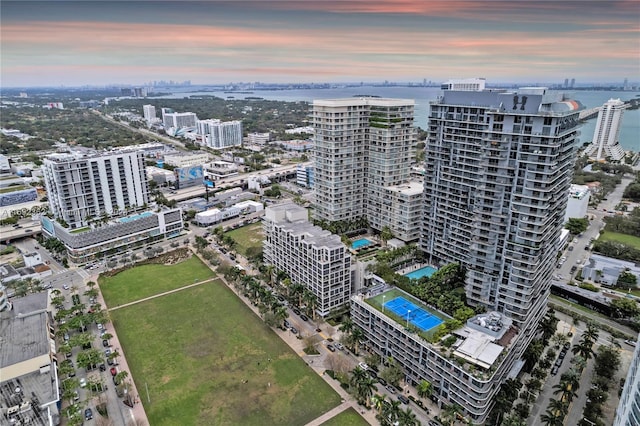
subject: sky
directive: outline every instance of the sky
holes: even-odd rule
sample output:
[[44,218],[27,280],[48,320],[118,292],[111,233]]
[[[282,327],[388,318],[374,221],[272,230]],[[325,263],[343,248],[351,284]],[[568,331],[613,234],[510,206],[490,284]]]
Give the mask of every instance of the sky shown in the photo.
[[566,77],[584,83],[640,81],[640,2],[609,0],[574,1],[570,0],[442,0],[361,0],[339,1],[308,0],[290,1],[265,0],[255,1],[49,1],[1,0],[0,5],[0,87],[71,86],[117,84],[142,84],[156,80],[191,80],[192,84],[219,84],[233,82],[299,83],[378,82],[386,80],[400,82],[442,81],[452,78],[484,77],[493,82],[562,83]]

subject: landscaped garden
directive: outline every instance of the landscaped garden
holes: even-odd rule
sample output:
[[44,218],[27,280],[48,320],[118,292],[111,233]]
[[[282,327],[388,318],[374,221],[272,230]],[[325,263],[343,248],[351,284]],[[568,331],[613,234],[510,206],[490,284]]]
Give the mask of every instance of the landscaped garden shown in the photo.
[[98,281],[107,306],[111,308],[157,294],[208,279],[213,278],[215,274],[195,256],[174,265],[154,264],[141,265],[121,272],[111,277],[101,275]]

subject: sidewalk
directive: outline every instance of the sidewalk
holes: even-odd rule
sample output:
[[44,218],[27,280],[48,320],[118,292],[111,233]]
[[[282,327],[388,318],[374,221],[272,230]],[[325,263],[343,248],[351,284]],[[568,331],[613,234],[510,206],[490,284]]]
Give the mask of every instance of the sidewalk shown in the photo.
[[[110,340],[113,349],[118,351],[120,355],[117,359],[119,371],[128,371],[131,385],[130,391],[134,401],[136,401],[132,409],[124,404],[120,398],[117,398],[119,408],[127,425],[132,424],[137,426],[150,425],[141,400],[142,397],[138,391],[130,369],[129,369],[124,351],[120,343],[113,324],[110,322],[105,325],[105,331],[109,333],[113,336]],[[100,289],[99,285],[94,286],[98,291],[97,301],[108,311],[107,307]],[[86,281],[91,281],[98,282],[98,275],[93,275]]]

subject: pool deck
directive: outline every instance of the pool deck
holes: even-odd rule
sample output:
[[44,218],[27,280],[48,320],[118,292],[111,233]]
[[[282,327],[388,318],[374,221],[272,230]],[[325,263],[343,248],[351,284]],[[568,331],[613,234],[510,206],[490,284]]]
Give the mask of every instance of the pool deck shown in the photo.
[[427,263],[422,263],[420,264],[416,264],[406,268],[400,269],[402,270],[397,271],[397,273],[404,276],[405,275],[411,272],[427,267],[432,267],[436,268],[434,266]]

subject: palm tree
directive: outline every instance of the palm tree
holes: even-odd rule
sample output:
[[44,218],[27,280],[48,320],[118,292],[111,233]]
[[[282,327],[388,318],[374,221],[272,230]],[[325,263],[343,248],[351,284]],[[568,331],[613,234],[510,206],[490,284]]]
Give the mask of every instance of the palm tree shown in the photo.
[[279,307],[279,309],[278,307],[274,313],[277,321],[278,321],[278,325],[282,325],[284,320],[289,316],[287,308],[283,306]]
[[589,322],[587,325],[587,329],[582,333],[582,338],[588,340],[593,343],[594,342],[598,339],[599,335],[598,329],[598,325],[597,324],[593,322]]
[[429,381],[425,380],[421,380],[418,385],[417,390],[418,396],[422,398],[427,398],[431,396],[433,391],[433,387],[431,383]]
[[306,305],[306,309],[307,315],[311,315],[313,319],[314,321],[316,316],[315,310],[315,308],[317,301],[317,296],[311,291],[307,289],[303,292],[303,299]]
[[344,333],[350,335],[353,330],[355,325],[350,317],[346,316],[345,318],[344,316],[342,322],[338,330]]
[[416,414],[409,408],[405,408],[407,409],[399,412],[398,421],[400,426],[415,426],[419,424]]
[[564,418],[567,415],[568,411],[568,404],[562,401],[563,400],[553,399],[549,399],[548,409],[560,416]]
[[535,340],[529,345],[523,354],[523,358],[530,372],[531,369],[536,363],[541,356],[544,350],[544,346],[542,342],[538,340]]
[[456,416],[460,410],[460,408],[457,404],[453,403],[453,404],[446,406],[444,410],[441,414],[441,422],[446,426],[451,426],[455,423]]
[[376,383],[371,377],[367,376],[359,382],[356,389],[357,395],[359,400],[364,401],[366,406],[370,407],[371,403],[370,399],[373,393],[376,388]]
[[116,384],[119,384],[123,382],[129,375],[130,374],[126,371],[119,371],[114,378]]
[[363,331],[359,328],[355,326],[351,333],[351,338],[353,342],[356,356],[359,352],[359,344],[361,339],[365,336]]
[[393,234],[389,226],[384,226],[381,231],[380,236],[381,241],[383,242],[383,246],[386,246],[387,242],[388,241],[393,238]]
[[540,416],[540,419],[542,423],[548,426],[563,426],[564,422],[564,416],[561,417],[554,412],[550,411],[550,409],[547,409],[545,413]]
[[556,395],[561,394],[561,398],[563,401],[570,402],[577,394],[576,390],[577,390],[579,386],[576,382],[575,387],[572,381],[562,380],[559,383],[553,386],[554,391],[553,394]]
[[388,403],[387,399],[385,394],[379,395],[381,394],[377,394],[372,397],[372,401],[373,407],[377,410],[378,414],[381,414],[382,410],[384,407],[386,403]]
[[363,380],[368,377],[366,371],[362,369],[358,366],[356,366],[352,372],[352,374],[350,380],[350,384],[353,388],[357,388],[358,383],[359,383]]
[[400,405],[400,401],[396,400],[392,400],[387,404],[385,406],[382,415],[385,420],[389,422],[392,426],[399,418],[401,410]]
[[586,360],[589,360],[594,354],[592,347],[593,343],[583,338],[578,344],[573,346],[571,350],[573,354],[581,357]]

